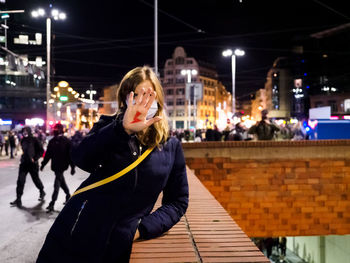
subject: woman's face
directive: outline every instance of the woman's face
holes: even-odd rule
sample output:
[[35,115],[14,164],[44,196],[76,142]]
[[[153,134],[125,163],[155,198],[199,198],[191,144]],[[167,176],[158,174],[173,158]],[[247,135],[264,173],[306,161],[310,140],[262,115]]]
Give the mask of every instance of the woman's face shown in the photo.
[[135,88],[134,97],[136,99],[138,98],[136,97],[140,94],[143,88],[145,93],[150,87],[154,92],[154,88],[152,82],[148,80],[146,80],[142,82]]

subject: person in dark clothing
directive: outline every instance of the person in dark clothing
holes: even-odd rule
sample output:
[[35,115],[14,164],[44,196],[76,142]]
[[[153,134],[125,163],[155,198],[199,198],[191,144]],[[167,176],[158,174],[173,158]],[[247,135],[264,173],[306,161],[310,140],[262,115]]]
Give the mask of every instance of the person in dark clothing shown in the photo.
[[262,117],[261,121],[251,127],[250,128],[248,131],[249,134],[254,134],[256,135],[258,140],[273,140],[276,132],[280,130],[277,126],[269,122],[268,117],[267,118],[268,111],[267,110],[263,110],[261,114],[263,116]]
[[217,141],[221,141],[222,137],[222,133],[219,131],[217,126],[215,124],[214,127],[214,140]]
[[[133,240],[139,239],[143,240],[157,237],[166,232],[178,222],[184,214],[188,206],[188,186],[185,160],[180,142],[174,137],[169,136],[168,120],[164,111],[164,100],[163,89],[155,73],[148,67],[138,67],[128,72],[120,83],[117,91],[118,113],[113,116],[101,116],[99,120],[76,148],[72,150],[73,161],[77,166],[91,174],[81,185],[59,214],[49,232],[37,258],[37,263],[71,263],[79,262],[90,263],[129,262]],[[98,184],[102,178],[108,180],[114,175],[138,159],[138,155],[146,158],[134,168],[121,177],[95,188],[86,191],[94,183]],[[162,205],[152,213],[152,209],[162,191]]]
[[77,130],[71,138],[72,146],[74,147],[78,146],[78,144],[82,141],[83,137],[82,133],[78,130]]
[[287,241],[286,237],[280,237],[279,240],[279,248],[281,251],[281,256],[284,258],[286,255],[286,245]]
[[30,173],[32,179],[36,187],[39,189],[40,193],[39,197],[39,201],[43,201],[45,196],[44,187],[39,177],[39,169],[38,160],[42,157],[44,150],[37,138],[33,137],[32,132],[30,127],[25,127],[22,129],[23,137],[21,141],[21,145],[23,153],[20,160],[19,173],[17,181],[16,193],[17,197],[14,201],[9,204],[14,205],[18,207],[22,207],[21,196],[22,198],[27,173]]
[[207,141],[215,141],[215,133],[213,129],[209,128],[208,127],[205,134],[206,140]]
[[65,181],[64,175],[64,171],[68,169],[69,165],[71,166],[71,175],[75,175],[75,166],[72,161],[70,156],[71,148],[71,142],[68,138],[63,135],[64,131],[63,125],[59,123],[55,125],[53,130],[54,136],[49,142],[44,158],[41,164],[40,170],[42,171],[47,163],[51,160],[51,170],[55,172],[54,190],[52,195],[52,199],[47,208],[48,212],[54,211],[54,205],[57,199],[60,187],[62,188],[66,195],[66,202],[70,199],[70,194],[69,189]]
[[5,140],[4,142],[4,137],[2,133],[1,132],[0,130],[0,156],[2,156],[2,152],[4,144]]
[[267,257],[268,258],[270,258],[272,254],[272,249],[274,245],[274,239],[271,237],[269,237],[264,240],[264,245],[266,249]]
[[10,131],[9,134],[9,138],[10,154],[10,158],[13,159],[14,157],[14,151],[16,147],[16,145],[15,136],[13,131]]
[[9,154],[9,150],[8,152],[10,143],[9,140],[9,133],[7,132],[4,137],[5,144],[4,142],[5,149],[5,153],[7,157]]

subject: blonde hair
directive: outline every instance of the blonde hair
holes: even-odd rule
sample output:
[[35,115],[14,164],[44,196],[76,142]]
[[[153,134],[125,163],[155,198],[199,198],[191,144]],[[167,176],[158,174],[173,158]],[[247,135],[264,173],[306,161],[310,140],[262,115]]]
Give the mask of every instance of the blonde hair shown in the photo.
[[127,95],[132,91],[134,92],[137,86],[142,82],[147,80],[151,82],[155,91],[158,105],[158,110],[155,116],[159,116],[163,118],[160,121],[156,122],[149,127],[145,132],[141,131],[136,134],[141,143],[150,147],[160,146],[160,144],[166,141],[169,135],[169,131],[168,120],[164,108],[164,96],[163,89],[159,80],[156,75],[151,68],[147,66],[137,67],[129,71],[123,78],[117,90],[117,100],[119,107],[119,114],[125,111],[127,107],[126,103]]

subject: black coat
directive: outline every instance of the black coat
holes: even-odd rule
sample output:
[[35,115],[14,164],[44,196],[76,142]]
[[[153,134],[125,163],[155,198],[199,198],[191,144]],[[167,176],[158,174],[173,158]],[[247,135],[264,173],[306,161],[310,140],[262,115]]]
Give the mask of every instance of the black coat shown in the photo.
[[[161,149],[155,148],[151,154],[133,170],[116,180],[107,184],[72,197],[56,219],[47,236],[36,263],[53,263],[60,262],[71,263],[125,262],[129,261],[134,235],[138,227],[142,239],[155,238],[167,231],[179,221],[186,211],[188,204],[188,187],[185,161],[181,145],[177,139],[172,137],[163,145]],[[138,139],[133,135],[129,136],[124,130],[121,119],[116,120],[114,116],[102,116],[89,133],[73,152],[73,160],[77,166],[91,173],[87,180],[82,183],[80,188],[115,174],[133,162],[140,155]],[[159,194],[163,191],[162,207],[151,213]],[[146,151],[146,147],[142,147],[142,152]]]
[[42,161],[42,166],[45,166],[49,161],[51,158],[51,168],[53,171],[62,172],[68,169],[69,165],[71,165],[72,169],[74,169],[74,165],[71,159],[71,148],[72,144],[70,140],[66,137],[62,135],[61,135],[53,137],[50,141],[49,141],[43,162]]
[[21,145],[23,153],[21,157],[21,164],[30,164],[37,163],[38,159],[42,157],[44,150],[41,144],[38,139],[32,136],[26,136],[28,137],[23,137],[21,141]]

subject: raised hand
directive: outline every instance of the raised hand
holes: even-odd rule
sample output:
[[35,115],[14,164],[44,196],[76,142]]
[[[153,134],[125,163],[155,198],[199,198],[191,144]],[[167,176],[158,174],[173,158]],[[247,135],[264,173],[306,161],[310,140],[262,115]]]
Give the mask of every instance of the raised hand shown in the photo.
[[128,99],[128,104],[127,109],[124,116],[123,123],[124,128],[127,133],[130,134],[141,131],[148,127],[154,123],[161,120],[161,116],[157,116],[147,120],[146,119],[147,114],[156,96],[156,92],[151,88],[148,88],[146,91],[143,87],[134,102],[134,92],[131,92]]

